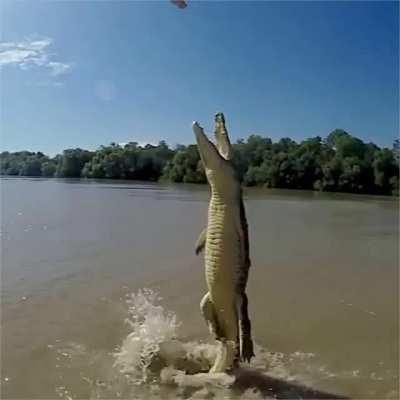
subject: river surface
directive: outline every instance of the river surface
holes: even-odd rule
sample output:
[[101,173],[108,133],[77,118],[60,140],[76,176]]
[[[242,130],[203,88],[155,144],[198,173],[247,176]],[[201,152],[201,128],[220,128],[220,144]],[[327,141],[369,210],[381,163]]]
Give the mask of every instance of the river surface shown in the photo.
[[177,359],[185,352],[184,363],[190,357],[203,364],[214,347],[199,310],[199,303],[206,290],[202,257],[194,255],[194,243],[205,224],[209,194],[207,186],[136,183],[120,181],[99,181],[2,178],[1,183],[1,237],[2,241],[1,302],[1,397],[33,399],[124,398],[312,398],[307,388],[354,398],[398,398],[398,283],[398,204],[393,198],[260,189],[245,190],[245,198],[250,232],[251,268],[247,292],[257,354],[240,383],[210,382],[204,376],[195,383],[188,382]]

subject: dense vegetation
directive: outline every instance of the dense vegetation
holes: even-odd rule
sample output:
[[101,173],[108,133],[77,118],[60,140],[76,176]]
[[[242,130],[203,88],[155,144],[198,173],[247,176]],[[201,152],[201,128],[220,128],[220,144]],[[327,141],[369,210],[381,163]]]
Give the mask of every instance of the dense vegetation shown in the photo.
[[[337,129],[330,133],[325,140],[315,137],[298,143],[286,137],[273,144],[271,139],[252,134],[246,141],[240,140],[233,145],[235,154],[234,161],[241,180],[247,186],[264,186],[274,188],[288,188],[378,194],[399,194],[399,140],[395,141],[392,149],[380,148],[372,143],[366,143],[342,130]],[[157,146],[149,145],[142,147],[133,142],[121,146],[114,143],[108,146],[103,146],[95,152],[79,149],[69,149],[51,159],[40,152],[34,153],[26,151],[12,153],[4,152],[0,154],[0,174],[5,175],[58,177],[76,177],[148,180],[154,181],[163,180],[177,182],[206,183],[204,171],[195,145],[179,145],[174,149],[169,148],[163,140]]]

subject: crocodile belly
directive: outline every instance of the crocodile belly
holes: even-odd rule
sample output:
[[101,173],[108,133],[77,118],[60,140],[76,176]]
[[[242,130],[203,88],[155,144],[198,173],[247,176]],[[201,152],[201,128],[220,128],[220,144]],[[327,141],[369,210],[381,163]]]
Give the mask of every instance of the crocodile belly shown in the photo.
[[239,280],[240,268],[240,243],[236,235],[227,235],[226,232],[217,232],[213,235],[209,230],[207,239],[205,256],[206,278],[211,297],[214,303],[227,298],[234,299],[235,295],[235,289]]

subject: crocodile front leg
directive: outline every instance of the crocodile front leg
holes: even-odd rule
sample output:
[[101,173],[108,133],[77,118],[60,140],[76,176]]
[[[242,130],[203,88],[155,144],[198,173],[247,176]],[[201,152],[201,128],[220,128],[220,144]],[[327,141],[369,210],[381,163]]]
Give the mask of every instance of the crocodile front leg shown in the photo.
[[207,227],[205,227],[201,232],[197,241],[196,240],[195,248],[195,252],[197,256],[204,248],[206,243],[207,233]]

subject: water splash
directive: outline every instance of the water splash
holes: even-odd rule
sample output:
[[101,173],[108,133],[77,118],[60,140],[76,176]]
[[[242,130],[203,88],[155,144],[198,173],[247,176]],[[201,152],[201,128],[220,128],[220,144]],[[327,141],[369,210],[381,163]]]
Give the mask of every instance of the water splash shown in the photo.
[[[207,373],[218,355],[219,346],[215,344],[202,343],[197,341],[185,342],[179,339],[179,323],[175,314],[165,309],[162,305],[162,299],[155,290],[143,289],[128,296],[127,300],[129,317],[126,321],[131,330],[116,353],[114,366],[132,383],[143,388],[164,386],[175,387],[175,396],[186,398],[203,398],[225,396],[232,398],[241,397],[244,393],[250,398],[260,398],[261,394],[257,387],[253,386],[254,373],[258,373],[257,379],[263,381],[262,385],[267,381],[263,378],[267,372],[273,385],[277,385],[278,380],[289,382],[295,381],[299,376],[299,371],[314,358],[316,354],[297,352],[287,355],[282,353],[270,352],[260,346],[256,346],[256,357],[253,361],[250,376],[244,368],[230,376],[226,373],[216,374]],[[270,397],[263,393],[264,398]]]
[[120,349],[115,355],[116,360],[114,365],[119,368],[121,372],[129,376],[134,383],[139,384],[147,381],[151,365],[160,353],[160,348],[161,344],[172,341],[176,338],[179,324],[177,323],[175,313],[167,312],[159,303],[162,299],[157,293],[149,289],[144,289],[134,293],[130,294],[127,300],[129,317],[126,321],[130,326],[132,331],[124,340]]
[[[213,374],[207,373],[217,357],[218,345],[195,341],[184,341],[179,334],[181,324],[174,313],[164,308],[161,297],[153,290],[143,289],[127,296],[128,317],[125,321],[131,330],[114,353],[94,351],[88,347],[75,343],[56,343],[48,345],[49,351],[53,352],[56,369],[64,377],[57,382],[56,395],[65,400],[72,398],[106,399],[111,398],[153,399],[267,399],[279,397],[302,398],[326,398],[326,393],[316,391],[315,387],[334,392],[339,392],[338,382],[347,382],[366,378],[364,370],[340,371],[332,372],[321,360],[318,354],[297,351],[289,354],[271,351],[256,344],[255,349],[256,357],[252,360],[251,367],[243,366],[231,374]],[[378,383],[392,382],[393,378],[381,381],[381,375],[367,376]],[[396,398],[391,391],[385,398]]]

